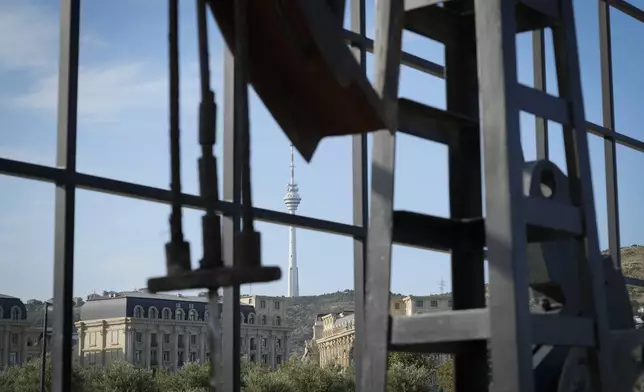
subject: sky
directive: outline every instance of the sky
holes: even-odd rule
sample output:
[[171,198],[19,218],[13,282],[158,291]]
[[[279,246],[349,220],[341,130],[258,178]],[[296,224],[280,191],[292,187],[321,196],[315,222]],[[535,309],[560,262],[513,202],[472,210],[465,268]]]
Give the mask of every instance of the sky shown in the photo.
[[[167,189],[169,185],[168,123],[167,4],[156,0],[133,0],[126,2],[84,0],[82,7],[79,89],[78,170],[85,173]],[[3,0],[0,5],[0,157],[53,166],[55,159],[59,1]],[[164,245],[168,238],[169,206],[81,190],[77,191],[75,297],[106,290],[130,290],[145,287],[147,278],[165,274]],[[23,298],[51,298],[53,290],[54,185],[5,176],[0,176],[0,292]],[[324,139],[309,165],[296,154],[296,177],[302,199],[298,214],[351,224],[351,141],[350,137]],[[443,146],[399,134],[396,159],[395,208],[448,217],[447,149]],[[644,77],[636,75],[644,65],[644,27],[615,10],[612,14],[616,119],[616,130],[632,137],[644,138],[639,125],[644,117],[641,104],[644,93]],[[255,206],[286,211],[282,200],[289,177],[289,142],[256,95],[251,92],[252,175]],[[353,247],[351,238],[297,229],[300,295],[312,295],[353,288]],[[198,193],[197,160],[199,153],[197,130],[198,81],[196,19],[194,1],[181,1],[180,15],[182,167],[184,193]],[[416,295],[440,292],[443,279],[446,291],[450,290],[449,255],[405,247],[393,246],[391,291]],[[620,145],[617,150],[622,245],[644,244],[641,223],[644,219],[644,182],[637,180],[644,165],[644,155]],[[582,78],[587,120],[602,123],[596,1],[575,0]],[[444,109],[444,81],[403,66],[399,95]],[[606,210],[603,140],[590,134],[590,151],[601,247],[607,249]],[[262,234],[262,262],[282,267],[284,277],[288,263],[288,227],[259,222],[256,227]],[[210,17],[210,47],[213,88],[218,98],[223,96],[223,44],[216,26]],[[443,65],[443,48],[439,43],[405,32],[403,49]],[[185,209],[184,227],[195,267],[201,255],[200,211]],[[523,33],[517,37],[519,82],[532,86],[531,36]],[[522,138],[526,160],[535,158],[534,117],[521,114]],[[286,295],[287,283],[285,278],[277,282],[242,287],[243,294]],[[565,171],[562,134],[559,127],[551,124],[551,159]],[[551,41],[547,36],[548,92],[557,95]],[[368,35],[373,37],[373,6],[368,0]],[[219,112],[218,143],[222,141],[221,111]],[[373,62],[369,54],[367,70],[371,78]],[[644,7],[644,0],[632,3]],[[221,143],[215,152],[221,157]]]

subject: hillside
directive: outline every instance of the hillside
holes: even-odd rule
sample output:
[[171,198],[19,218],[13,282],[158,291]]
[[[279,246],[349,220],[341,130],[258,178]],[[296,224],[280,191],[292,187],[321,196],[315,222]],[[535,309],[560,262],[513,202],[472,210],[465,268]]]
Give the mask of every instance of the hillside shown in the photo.
[[312,338],[312,329],[317,314],[345,310],[354,310],[354,294],[353,290],[345,290],[345,291],[314,296],[303,296],[292,298],[288,298],[287,317],[289,324],[295,328],[291,335],[289,347],[291,354],[302,355],[304,348],[304,341]]
[[[644,280],[644,246],[637,245],[633,245],[628,247],[623,247],[621,250],[622,271],[625,276],[636,278]],[[631,299],[636,301],[641,304],[644,304],[644,287],[628,286],[628,289]]]

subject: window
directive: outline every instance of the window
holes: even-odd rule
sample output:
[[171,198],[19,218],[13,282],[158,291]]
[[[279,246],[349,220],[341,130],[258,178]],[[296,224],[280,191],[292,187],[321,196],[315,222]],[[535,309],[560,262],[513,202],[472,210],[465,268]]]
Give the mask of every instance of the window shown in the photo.
[[143,318],[143,308],[140,306],[138,305],[134,307],[134,318]]
[[261,309],[265,309],[266,307],[266,302],[265,300],[261,300],[260,303],[260,307]]
[[151,350],[150,353],[151,362],[154,363],[158,362],[157,361],[157,350]]
[[254,324],[254,314],[249,314],[248,319],[248,324]]
[[4,312],[2,307],[0,305],[0,319],[3,318],[3,314]]
[[89,344],[91,346],[96,345],[96,334],[95,332],[91,332],[88,334]]
[[448,300],[448,307],[451,308],[453,307],[453,302],[452,300]]
[[395,309],[398,310],[400,309],[400,303],[395,303]]
[[184,361],[183,356],[183,351],[182,353],[181,351],[177,353],[177,364],[180,368],[183,365]]
[[240,323],[243,323],[241,324],[245,323],[245,318],[243,313],[240,313]]
[[178,342],[178,346],[179,348],[183,348],[184,346],[184,336],[181,334],[177,336]]
[[190,344],[192,345],[196,345],[197,343],[197,335],[191,334],[190,337]]
[[276,316],[275,321],[275,325],[280,326],[281,324],[281,318],[280,316]]
[[276,365],[281,365],[282,361],[282,359],[281,355],[277,355],[276,358]]
[[417,300],[416,303],[416,307],[423,307],[423,305],[424,305],[422,300]]
[[188,320],[191,321],[197,321],[198,317],[196,310],[192,309],[191,308],[188,314]]
[[153,319],[157,319],[159,314],[157,308],[153,306],[149,308],[148,313],[149,318]]
[[138,343],[142,343],[143,339],[142,332],[136,332],[136,342]]
[[262,357],[262,362],[263,364],[267,364],[268,362],[268,356],[267,354],[263,354]]
[[153,347],[157,347],[158,343],[157,339],[157,335],[156,333],[152,333],[151,336],[151,346]]
[[277,338],[275,342],[276,349],[277,347],[278,349],[281,348],[281,339]]
[[261,344],[262,348],[266,348],[267,346],[267,340],[266,338],[262,338],[261,340]]
[[190,352],[190,356],[189,358],[190,362],[196,362],[197,360],[197,353],[195,352]]
[[111,331],[111,340],[112,344],[118,344],[119,342],[119,331]]
[[164,351],[163,354],[163,361],[165,362],[169,362],[170,360],[170,351]]
[[275,310],[279,310],[280,308],[280,302],[278,301],[274,301],[274,308]]
[[253,299],[251,299],[253,298],[249,299],[249,305],[253,305]]
[[262,315],[260,321],[261,321],[260,324],[262,325],[266,325],[266,315]]
[[14,320],[19,320],[21,317],[21,310],[19,307],[15,306],[11,308],[11,319]]
[[438,307],[438,301],[436,300],[432,300],[430,303],[430,307],[434,308]]
[[168,320],[172,318],[172,313],[171,309],[167,308],[164,308],[163,311],[163,319],[164,319]]
[[11,334],[11,340],[12,344],[17,345],[19,340],[19,335],[17,334]]
[[256,350],[256,342],[254,337],[251,337],[250,340],[250,350]]
[[17,363],[17,352],[11,352],[9,361],[11,365],[16,365]]
[[204,321],[208,321],[209,319],[209,312],[207,309],[204,314]]
[[185,320],[185,313],[182,308],[178,308],[177,310],[176,308],[175,319],[178,320]]
[[142,358],[142,351],[138,350],[135,353],[135,363],[140,363]]

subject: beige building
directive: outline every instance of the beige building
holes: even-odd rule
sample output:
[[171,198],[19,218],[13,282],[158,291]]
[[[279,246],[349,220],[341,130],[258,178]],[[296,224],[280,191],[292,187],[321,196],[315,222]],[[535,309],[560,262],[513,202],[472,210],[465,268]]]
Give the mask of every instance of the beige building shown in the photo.
[[[349,367],[353,360],[353,346],[355,335],[354,313],[349,310],[335,313],[319,314],[313,328],[313,338],[306,343],[304,359],[316,362],[323,366],[337,364],[343,367]],[[392,299],[390,306],[390,313],[394,316],[406,316],[451,309],[452,305],[451,294],[443,295],[417,296],[408,296]]]
[[[41,315],[29,314],[25,305],[19,298],[6,295],[0,294],[0,370],[4,369],[10,366],[18,365],[30,360],[41,356],[42,329],[43,329]],[[48,328],[47,340],[51,335],[51,328]]]
[[[105,366],[115,360],[124,360],[143,368],[163,368],[175,370],[187,362],[204,362],[210,359],[207,341],[207,322],[209,318],[208,297],[159,294],[152,294],[142,291],[135,292],[110,293],[106,296],[90,296],[81,309],[81,320],[76,323],[79,342],[77,346],[81,366],[94,365]],[[292,330],[286,323],[286,302],[284,297],[243,296],[241,302],[241,354],[251,360],[272,367],[278,366],[285,359],[289,335]]]

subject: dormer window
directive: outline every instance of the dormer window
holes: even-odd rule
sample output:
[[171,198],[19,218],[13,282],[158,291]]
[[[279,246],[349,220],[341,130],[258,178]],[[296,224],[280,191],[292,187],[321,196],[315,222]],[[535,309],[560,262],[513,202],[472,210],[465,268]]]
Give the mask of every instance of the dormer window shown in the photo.
[[19,307],[15,306],[11,308],[11,319],[14,320],[19,320],[21,317],[21,311]]
[[181,321],[185,320],[185,313],[182,308],[178,308],[177,310],[176,308],[175,319],[177,320],[181,320]]
[[198,317],[197,311],[191,308],[188,314],[188,320],[191,321],[197,321]]
[[254,324],[255,319],[254,314],[249,314],[248,319],[248,324]]
[[275,320],[275,324],[276,326],[280,326],[281,324],[281,318],[280,316],[276,316]]
[[143,316],[144,312],[142,307],[138,305],[134,307],[134,318],[143,318]]
[[262,325],[266,325],[266,315],[262,315],[260,320]]
[[163,309],[163,319],[168,320],[170,320],[172,317],[172,313],[171,309],[166,307],[166,308]]
[[157,319],[158,317],[158,311],[156,307],[152,306],[151,306],[148,311],[148,314],[149,318],[153,319]]

